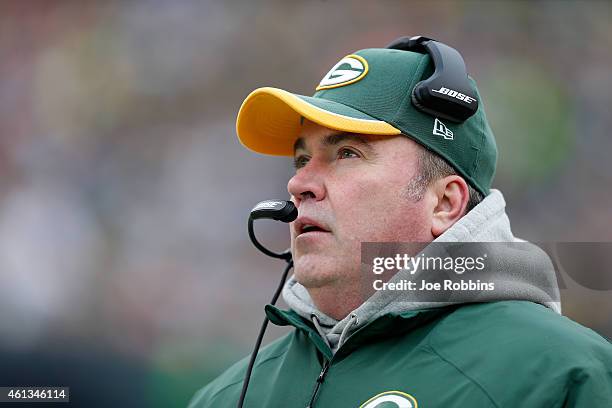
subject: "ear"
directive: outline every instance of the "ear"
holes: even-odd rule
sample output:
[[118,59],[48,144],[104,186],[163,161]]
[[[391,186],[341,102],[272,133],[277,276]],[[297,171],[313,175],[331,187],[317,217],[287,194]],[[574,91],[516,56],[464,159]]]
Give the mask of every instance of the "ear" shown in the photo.
[[451,175],[436,181],[431,187],[431,192],[437,200],[433,210],[431,232],[434,237],[438,237],[448,229],[465,214],[465,212],[469,198],[469,192],[467,184],[463,178],[457,175]]

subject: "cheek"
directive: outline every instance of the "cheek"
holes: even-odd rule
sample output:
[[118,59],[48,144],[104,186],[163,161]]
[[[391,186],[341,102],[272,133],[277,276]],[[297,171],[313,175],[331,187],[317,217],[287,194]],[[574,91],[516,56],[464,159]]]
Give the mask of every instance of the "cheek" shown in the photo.
[[334,212],[339,229],[345,233],[345,239],[355,238],[361,240],[373,231],[374,227],[382,227],[389,211],[394,205],[398,195],[392,191],[392,186],[388,183],[382,183],[378,180],[372,179],[358,179],[357,178],[338,183],[341,187],[336,190],[335,197],[330,194]]
[[345,241],[353,241],[354,246],[366,241],[387,241],[391,242],[410,241],[429,241],[426,205],[424,200],[416,202],[401,195],[406,184],[396,180],[383,183],[378,179],[367,179],[357,183],[353,180],[342,185],[354,187],[339,189],[334,210],[339,230],[339,238]]

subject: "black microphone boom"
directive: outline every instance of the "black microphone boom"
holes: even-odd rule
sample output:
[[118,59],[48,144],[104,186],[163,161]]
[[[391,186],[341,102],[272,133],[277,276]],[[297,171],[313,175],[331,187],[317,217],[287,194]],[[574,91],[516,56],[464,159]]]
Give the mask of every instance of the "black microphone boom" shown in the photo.
[[255,247],[265,254],[273,258],[284,259],[288,262],[292,257],[291,253],[289,249],[281,253],[276,253],[265,248],[256,238],[254,233],[253,224],[254,220],[264,218],[276,220],[288,223],[293,221],[297,218],[298,212],[293,202],[282,200],[267,200],[259,203],[251,210],[248,222],[248,232],[251,240]]

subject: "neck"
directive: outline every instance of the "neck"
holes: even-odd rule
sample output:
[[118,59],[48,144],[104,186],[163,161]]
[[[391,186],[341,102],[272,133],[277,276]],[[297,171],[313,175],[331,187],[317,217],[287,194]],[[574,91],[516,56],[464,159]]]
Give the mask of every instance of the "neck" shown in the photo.
[[365,299],[359,287],[353,288],[340,288],[326,286],[318,288],[307,288],[309,294],[318,310],[338,321],[343,319],[362,304]]

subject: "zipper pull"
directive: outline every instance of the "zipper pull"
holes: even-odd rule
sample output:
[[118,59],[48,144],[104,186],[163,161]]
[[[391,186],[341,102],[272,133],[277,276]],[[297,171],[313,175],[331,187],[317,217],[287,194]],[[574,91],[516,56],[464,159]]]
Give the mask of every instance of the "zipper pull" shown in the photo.
[[325,380],[324,379],[329,367],[329,362],[326,362],[323,367],[317,379],[317,382],[321,383]]
[[327,361],[326,361],[323,366],[322,370],[317,378],[314,390],[309,403],[307,407],[305,408],[312,408],[314,407],[314,403],[318,395],[319,390],[321,385],[324,380],[331,362]]

